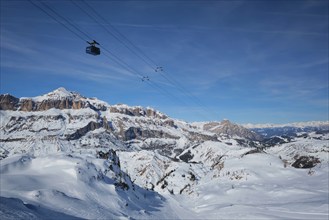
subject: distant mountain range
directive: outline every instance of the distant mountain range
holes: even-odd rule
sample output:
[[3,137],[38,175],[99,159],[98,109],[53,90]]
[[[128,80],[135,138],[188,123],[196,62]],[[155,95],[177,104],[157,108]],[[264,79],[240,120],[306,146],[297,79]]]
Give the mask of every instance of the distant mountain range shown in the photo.
[[298,134],[296,133],[305,132],[329,132],[329,121],[313,121],[309,122],[300,122],[285,124],[243,124],[242,126],[251,130],[261,135],[266,138],[274,136],[283,136],[281,135],[290,136],[295,136]]

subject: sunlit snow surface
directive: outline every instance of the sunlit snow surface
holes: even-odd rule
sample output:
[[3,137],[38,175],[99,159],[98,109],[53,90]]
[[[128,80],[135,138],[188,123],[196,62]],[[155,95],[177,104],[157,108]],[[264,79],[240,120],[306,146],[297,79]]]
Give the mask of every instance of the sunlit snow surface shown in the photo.
[[[234,155],[225,161],[225,165],[218,177],[214,177],[214,172],[209,172],[199,180],[189,194],[178,194],[172,195],[167,191],[162,191],[161,194],[136,186],[135,190],[131,189],[127,191],[115,188],[113,178],[105,172],[106,167],[105,160],[97,158],[91,154],[69,154],[60,153],[36,158],[26,155],[18,155],[1,160],[1,190],[0,211],[1,219],[71,219],[76,218],[99,219],[253,219],[328,219],[328,161],[313,169],[311,175],[308,169],[297,169],[290,167],[284,167],[281,160],[270,154],[252,154],[239,157]],[[130,159],[129,168],[139,167],[137,156],[131,153],[120,152],[122,167]],[[190,168],[189,164],[181,162],[181,168],[168,181],[183,181],[180,175]],[[143,156],[145,160],[143,162],[147,165],[147,158],[152,158],[152,153],[141,151],[139,156]],[[242,177],[236,179],[226,173],[238,171],[236,175]],[[195,173],[201,176],[203,168]],[[197,163],[193,169],[198,170]],[[125,166],[126,171],[130,173],[129,169]]]
[[[156,216],[159,218],[178,218],[175,214],[170,212],[163,197],[157,193],[145,190],[136,186],[135,190],[131,189],[127,191],[115,188],[113,179],[107,175],[102,176],[105,172],[104,160],[90,157],[86,155],[69,156],[61,154],[49,156],[34,158],[27,156],[15,156],[1,161],[1,216],[7,219],[28,218],[51,218],[56,219],[62,213],[64,217],[68,217],[72,216],[80,218],[97,219],[118,219],[139,218],[148,218]],[[11,200],[3,198],[17,198],[20,200]],[[46,210],[53,211],[48,213]]]
[[244,219],[247,218],[253,219],[257,218],[266,219],[328,219],[328,166],[319,168],[312,176],[308,175],[306,170],[299,170],[291,168],[285,168],[274,158],[267,156],[260,158],[256,155],[248,155],[244,159],[232,161],[226,165],[231,169],[238,168],[243,166],[248,174],[245,177],[245,181],[213,180],[197,187],[199,197],[193,201],[193,211],[198,213],[197,217],[204,218]]
[[[62,100],[87,102],[89,107],[74,109],[57,109],[53,108],[43,111],[22,111],[0,110],[0,219],[158,219],[329,219],[328,187],[329,132],[312,132],[297,134],[291,139],[287,137],[278,137],[280,144],[261,145],[260,143],[248,144],[247,140],[234,134],[216,134],[203,128],[205,123],[188,123],[170,118],[154,109],[121,105],[112,106],[95,98],[88,98],[61,88],[45,95],[29,98],[35,102]],[[300,156],[317,158],[317,165],[310,169],[297,169],[291,166]],[[114,161],[97,158],[100,150],[107,152],[116,149]],[[135,136],[125,134],[130,128],[146,132]],[[297,126],[321,126],[327,128],[328,123],[320,124],[313,122]],[[126,183],[130,187],[123,187],[119,183]],[[271,146],[264,149],[254,147]],[[119,159],[121,165],[115,164]]]

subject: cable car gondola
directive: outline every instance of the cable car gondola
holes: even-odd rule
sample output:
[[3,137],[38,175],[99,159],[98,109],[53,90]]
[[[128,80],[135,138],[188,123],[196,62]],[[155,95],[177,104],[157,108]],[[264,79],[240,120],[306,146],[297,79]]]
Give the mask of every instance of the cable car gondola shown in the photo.
[[94,42],[89,42],[87,41],[88,44],[90,44],[90,46],[86,47],[86,53],[93,55],[100,55],[100,48],[99,48],[94,45],[99,45],[99,43],[94,40],[92,41]]

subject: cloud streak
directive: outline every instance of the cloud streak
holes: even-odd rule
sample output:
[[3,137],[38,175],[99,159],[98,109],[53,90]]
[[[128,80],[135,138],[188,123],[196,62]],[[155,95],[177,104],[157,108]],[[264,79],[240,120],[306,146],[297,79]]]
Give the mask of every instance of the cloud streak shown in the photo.
[[[28,71],[31,73],[56,74],[64,76],[78,77],[82,76],[90,80],[101,82],[107,81],[108,82],[129,80],[136,77],[136,75],[124,68],[115,64],[114,62],[107,57],[101,59],[91,59],[93,58],[84,53],[84,49],[79,53],[69,51],[64,47],[52,46],[42,47],[36,42],[32,40],[27,40],[13,32],[4,31],[2,34],[1,46],[2,54],[2,62],[1,64],[2,68],[16,69]],[[64,55],[65,53],[65,58],[60,58]],[[1,73],[6,75],[6,72]]]
[[151,29],[149,30],[168,32],[168,31],[175,32],[188,32],[192,31],[203,32],[207,32],[229,31],[247,33],[261,33],[265,34],[284,35],[302,35],[309,36],[307,35],[316,36],[320,36],[325,37],[329,36],[328,31],[326,32],[303,31],[298,30],[274,29],[268,30],[270,29],[262,29],[238,27],[226,26],[220,26],[216,27],[212,26],[185,26],[187,25],[182,26],[171,24],[163,25],[159,25],[141,24],[115,23],[114,26],[119,27],[142,29]]

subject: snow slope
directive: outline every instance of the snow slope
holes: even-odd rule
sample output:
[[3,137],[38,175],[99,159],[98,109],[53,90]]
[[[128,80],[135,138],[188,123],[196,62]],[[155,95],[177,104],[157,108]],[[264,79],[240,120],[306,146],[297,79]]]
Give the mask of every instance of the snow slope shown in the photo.
[[[114,185],[115,178],[105,172],[107,166],[104,160],[93,157],[89,154],[83,155],[74,155],[56,154],[35,158],[25,155],[14,156],[1,161],[1,202],[0,211],[5,219],[13,219],[60,218],[119,219],[227,219],[328,219],[328,197],[328,164],[323,164],[313,170],[311,175],[308,170],[285,167],[278,157],[265,153],[260,156],[259,154],[250,154],[225,160],[224,167],[216,178],[210,173],[201,176],[202,170],[199,166],[199,172],[195,172],[196,168],[190,169],[189,163],[176,167],[177,171],[175,176],[171,176],[167,181],[174,181],[178,184],[183,174],[191,170],[196,174],[197,180],[194,184],[193,190],[189,189],[183,194],[176,192],[174,196],[167,191],[155,192],[136,185],[134,189],[124,190]],[[138,167],[134,160],[130,160],[130,167]],[[148,153],[141,151],[141,155]],[[129,152],[127,159],[131,156]]]
[[[8,200],[2,201],[1,212],[5,214],[8,210],[18,206],[23,207],[22,213],[17,213],[9,210],[13,215],[6,214],[8,219],[16,219],[17,216],[29,213],[38,217],[44,218],[48,218],[48,212],[44,210],[51,210],[50,214],[56,219],[58,213],[64,216],[72,216],[80,218],[95,219],[119,219],[140,218],[144,219],[153,218],[178,218],[169,209],[165,204],[165,199],[157,193],[152,191],[148,191],[137,186],[133,189],[124,190],[115,186],[115,179],[111,176],[110,172],[105,172],[106,168],[104,159],[93,158],[88,155],[73,155],[57,154],[41,157],[33,158],[26,155],[21,155],[5,159],[1,161],[1,196],[7,198],[17,198],[20,200]],[[31,210],[30,211],[24,210],[24,206]],[[23,201],[25,205],[21,205],[20,201]]]

